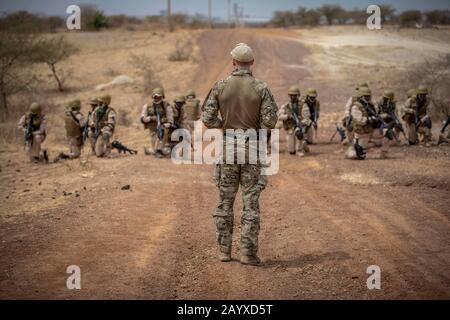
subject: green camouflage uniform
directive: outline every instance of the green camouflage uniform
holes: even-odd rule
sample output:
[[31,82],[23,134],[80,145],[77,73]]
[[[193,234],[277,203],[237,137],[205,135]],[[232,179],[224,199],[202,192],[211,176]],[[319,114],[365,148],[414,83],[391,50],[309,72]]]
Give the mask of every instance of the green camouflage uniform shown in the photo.
[[[271,129],[275,127],[278,109],[270,90],[265,83],[254,78],[250,70],[243,68],[237,68],[230,76],[225,79],[218,81],[210,92],[205,102],[201,119],[207,128],[236,129],[253,129],[257,130],[261,128]],[[261,164],[249,164],[247,160],[245,164],[217,164],[216,182],[219,189],[220,202],[213,215],[217,230],[217,239],[221,252],[231,253],[234,214],[233,207],[239,184],[242,188],[243,208],[243,213],[241,221],[241,254],[247,256],[256,256],[258,249],[258,238],[260,227],[259,195],[265,187],[266,179],[261,174]]]

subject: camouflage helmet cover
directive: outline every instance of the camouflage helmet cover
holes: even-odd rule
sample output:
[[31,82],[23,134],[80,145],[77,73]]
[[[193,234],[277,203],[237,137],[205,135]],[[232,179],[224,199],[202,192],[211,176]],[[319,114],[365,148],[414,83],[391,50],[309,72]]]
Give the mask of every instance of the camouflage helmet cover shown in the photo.
[[410,89],[409,91],[408,89],[407,96],[409,98],[416,95],[416,89]]
[[177,103],[182,103],[186,102],[186,100],[184,96],[180,95],[180,96],[175,97],[174,102]]
[[385,90],[383,93],[383,97],[388,99],[392,101],[394,100],[395,96],[394,92],[391,90]]
[[152,93],[152,97],[159,96],[163,98],[165,98],[165,96],[163,88],[156,88],[154,89],[153,89]]
[[415,92],[419,95],[420,94],[428,94],[429,92],[427,88],[428,87],[426,87],[422,85],[417,88],[417,92]]
[[94,97],[90,98],[88,103],[91,105],[98,105],[100,101],[99,102],[99,97]]
[[36,102],[33,102],[30,106],[30,112],[33,114],[40,114],[42,112],[42,108],[40,104]]
[[194,90],[190,89],[186,92],[186,97],[187,97],[191,96],[195,98],[196,96],[196,94]]
[[104,94],[106,95],[103,95],[97,99],[100,103],[105,103],[103,104],[109,105],[111,102],[111,96],[108,94]]
[[317,90],[313,88],[308,88],[306,92],[306,95],[310,97],[317,97]]
[[362,87],[366,87],[369,88],[368,83],[366,82],[358,82],[356,85],[356,90],[357,90]]
[[240,62],[246,63],[254,61],[254,58],[253,51],[250,46],[244,43],[240,43],[235,46],[235,47],[230,53],[233,59]]
[[371,96],[372,94],[371,90],[367,87],[360,87],[358,91],[357,89],[357,96],[360,97],[367,96]]
[[77,99],[70,101],[67,106],[69,108],[67,109],[76,110],[80,110],[81,108],[81,101]]
[[300,95],[301,93],[299,87],[295,86],[291,86],[288,91],[288,95]]

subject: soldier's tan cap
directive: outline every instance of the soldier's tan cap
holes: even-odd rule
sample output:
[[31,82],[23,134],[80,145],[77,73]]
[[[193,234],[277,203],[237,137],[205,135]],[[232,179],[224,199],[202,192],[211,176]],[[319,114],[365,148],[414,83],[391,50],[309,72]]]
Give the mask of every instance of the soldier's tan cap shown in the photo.
[[240,43],[235,46],[235,47],[230,53],[233,59],[240,62],[244,62],[245,63],[254,61],[254,58],[253,51],[250,46],[244,43]]

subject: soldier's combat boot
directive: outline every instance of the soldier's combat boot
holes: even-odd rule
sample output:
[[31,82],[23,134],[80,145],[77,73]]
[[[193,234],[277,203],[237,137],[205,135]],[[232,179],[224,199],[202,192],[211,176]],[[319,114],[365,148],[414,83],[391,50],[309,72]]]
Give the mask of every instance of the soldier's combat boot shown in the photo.
[[226,253],[219,251],[219,260],[222,262],[230,262],[231,260],[231,253]]
[[161,150],[157,150],[155,153],[155,157],[160,159],[165,157],[164,156],[164,155],[162,151]]
[[261,261],[259,257],[256,255],[246,256],[248,255],[243,255],[242,257],[241,255],[240,263],[245,265],[249,265],[256,266],[261,265]]

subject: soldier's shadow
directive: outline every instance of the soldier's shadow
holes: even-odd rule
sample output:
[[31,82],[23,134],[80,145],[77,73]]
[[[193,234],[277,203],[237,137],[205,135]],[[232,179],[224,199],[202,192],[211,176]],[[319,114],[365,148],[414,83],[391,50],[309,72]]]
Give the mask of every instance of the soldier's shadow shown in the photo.
[[263,266],[265,268],[272,268],[276,267],[289,268],[302,268],[308,265],[318,264],[322,262],[333,261],[340,261],[350,259],[350,257],[348,253],[340,251],[335,251],[333,252],[328,252],[320,254],[306,254],[299,257],[283,260],[280,256],[280,259],[270,259],[266,260]]

